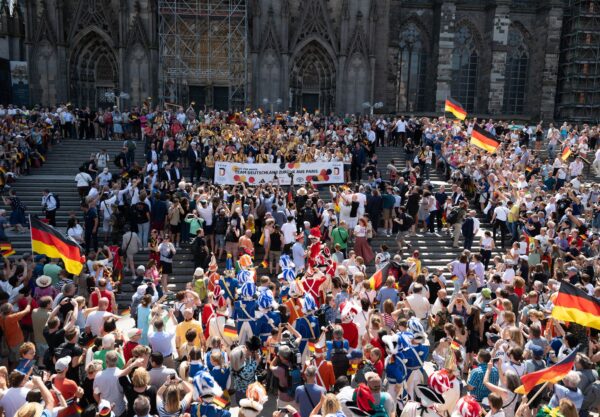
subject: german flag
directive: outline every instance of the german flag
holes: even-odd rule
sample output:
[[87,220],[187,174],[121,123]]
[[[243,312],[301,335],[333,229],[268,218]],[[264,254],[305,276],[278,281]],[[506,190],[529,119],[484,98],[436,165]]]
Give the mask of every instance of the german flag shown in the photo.
[[310,341],[308,343],[308,350],[311,352],[315,352],[316,348],[315,350],[315,343]]
[[79,275],[82,270],[85,258],[82,254],[81,248],[78,244],[64,236],[51,226],[44,223],[36,217],[31,216],[31,233],[32,247],[33,251],[39,254],[43,254],[51,258],[59,258],[63,260],[66,269],[70,274]]
[[16,252],[13,247],[12,244],[8,243],[0,243],[0,254],[4,257],[8,257],[14,255]]
[[387,274],[389,267],[389,262],[388,262],[381,268],[374,273],[369,279],[369,284],[370,282],[371,289],[378,290],[383,284],[387,278]]
[[568,356],[556,364],[547,368],[531,373],[523,375],[521,378],[522,385],[515,389],[515,392],[522,395],[527,394],[537,385],[545,383],[556,383],[562,380],[573,368],[578,348],[575,348]]
[[460,350],[461,346],[461,344],[456,340],[452,340],[451,345],[450,343],[450,348],[454,350]]
[[571,156],[572,152],[569,146],[568,146],[564,148],[561,155],[561,159],[564,161],[569,160],[567,159]]
[[584,291],[567,282],[563,281],[561,285],[552,310],[551,316],[555,319],[570,322],[574,322],[583,326],[600,329],[600,303]]
[[213,399],[213,403],[219,407],[221,408],[225,408],[227,406],[228,402],[227,400],[221,397],[214,397]]
[[500,141],[496,140],[494,136],[485,130],[475,125],[471,134],[471,144],[493,154],[500,145]]
[[449,112],[453,114],[457,119],[463,120],[466,118],[467,114],[466,110],[463,108],[461,104],[451,98],[447,98],[445,102],[445,109],[444,107],[445,112]]
[[238,336],[237,330],[235,326],[228,325],[226,324],[223,331],[224,335],[231,338],[234,338]]

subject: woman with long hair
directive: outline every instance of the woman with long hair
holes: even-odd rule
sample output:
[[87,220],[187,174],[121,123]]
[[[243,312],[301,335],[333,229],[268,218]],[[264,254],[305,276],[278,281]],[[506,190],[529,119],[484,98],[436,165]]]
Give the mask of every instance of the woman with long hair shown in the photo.
[[517,409],[520,403],[520,394],[515,393],[515,391],[521,384],[520,378],[518,376],[514,371],[510,370],[506,372],[506,383],[503,387],[490,382],[490,378],[491,370],[494,365],[493,361],[488,362],[486,373],[485,373],[483,381],[485,387],[502,398],[503,402],[503,406],[502,408],[506,417],[514,417]]
[[159,417],[176,417],[183,416],[186,410],[191,403],[193,395],[193,388],[191,384],[178,378],[176,375],[171,375],[166,381],[158,390],[156,394],[156,404]]

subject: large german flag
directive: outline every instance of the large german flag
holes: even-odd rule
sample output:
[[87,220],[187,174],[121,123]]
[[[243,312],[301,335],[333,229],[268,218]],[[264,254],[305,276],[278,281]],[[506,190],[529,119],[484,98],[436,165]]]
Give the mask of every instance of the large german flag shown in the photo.
[[36,217],[31,217],[31,230],[32,248],[34,252],[45,255],[51,258],[59,258],[63,260],[66,269],[70,274],[80,275],[85,259],[82,255],[80,246],[78,244],[64,236],[54,228],[44,223]]
[[463,120],[466,118],[467,114],[466,110],[461,106],[461,104],[451,98],[447,98],[445,102],[445,112],[449,112],[453,114],[457,119]]
[[519,394],[527,394],[536,386],[543,383],[556,383],[562,380],[573,368],[578,348],[575,348],[569,355],[555,365],[535,372],[523,375],[521,378],[522,385],[515,389],[515,392]]
[[494,138],[494,136],[490,133],[476,125],[473,128],[471,135],[471,144],[484,150],[491,153],[495,152],[499,146],[500,142]]
[[574,322],[583,326],[600,329],[600,303],[584,291],[563,280],[561,284],[558,294],[555,300],[551,315],[554,319],[570,322]]

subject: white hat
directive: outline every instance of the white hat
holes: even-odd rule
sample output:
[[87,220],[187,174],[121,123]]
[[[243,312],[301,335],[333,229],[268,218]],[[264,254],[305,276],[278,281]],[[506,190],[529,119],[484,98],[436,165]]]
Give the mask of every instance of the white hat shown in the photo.
[[72,360],[71,356],[67,356],[60,358],[55,364],[55,371],[59,373],[64,371],[67,370]]
[[142,273],[146,271],[146,269],[144,265],[139,265],[136,269],[136,271],[141,272],[142,272]]
[[195,277],[199,277],[204,276],[204,272],[203,268],[199,267],[197,268],[196,268],[194,273],[193,276]]
[[137,328],[128,329],[126,334],[128,339],[130,340],[136,336],[142,334],[142,330]]

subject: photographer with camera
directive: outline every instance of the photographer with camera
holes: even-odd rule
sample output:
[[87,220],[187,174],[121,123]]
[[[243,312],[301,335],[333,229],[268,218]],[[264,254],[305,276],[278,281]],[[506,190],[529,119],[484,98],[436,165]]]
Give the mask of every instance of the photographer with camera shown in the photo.
[[295,398],[296,389],[303,384],[301,373],[292,348],[288,345],[279,345],[277,350],[277,354],[270,364],[270,369],[277,381],[277,408],[284,408],[289,405],[296,407]]

